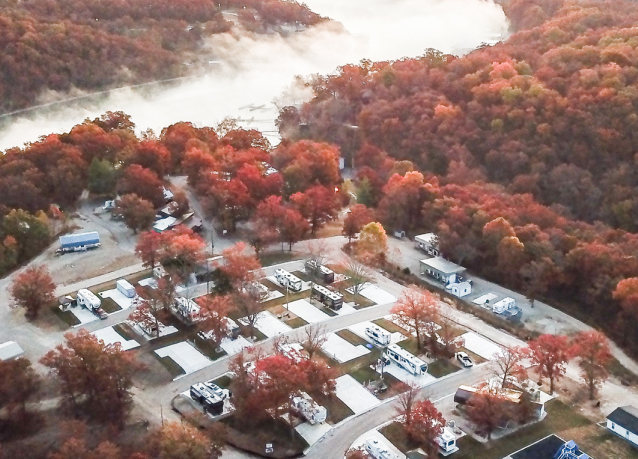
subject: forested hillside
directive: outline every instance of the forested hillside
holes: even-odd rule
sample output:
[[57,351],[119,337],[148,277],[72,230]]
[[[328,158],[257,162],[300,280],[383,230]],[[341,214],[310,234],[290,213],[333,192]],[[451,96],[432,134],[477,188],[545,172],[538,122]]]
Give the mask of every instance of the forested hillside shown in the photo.
[[620,0],[607,1],[515,0],[507,2],[506,11],[518,31],[502,44],[482,48],[460,58],[429,51],[421,58],[345,66],[335,75],[314,80],[315,98],[299,110],[286,107],[280,115],[280,130],[285,136],[335,142],[353,156],[359,179],[359,199],[377,209],[388,229],[436,230],[445,255],[490,278],[535,296],[549,299],[592,323],[604,324],[611,333],[624,340],[638,317],[632,301],[616,302],[611,295],[620,280],[638,276],[638,216],[637,132],[638,122],[638,51],[638,3]]
[[147,2],[139,0],[104,2],[81,0],[27,0],[2,2],[0,8],[0,114],[31,106],[46,89],[64,92],[74,88],[90,91],[181,76],[185,75],[192,64],[197,62],[197,56],[206,38],[213,34],[229,31],[234,25],[222,16],[223,10],[238,11],[237,20],[246,28],[255,32],[277,31],[282,26],[309,26],[324,20],[297,2],[284,0],[187,0],[183,1],[165,0]]

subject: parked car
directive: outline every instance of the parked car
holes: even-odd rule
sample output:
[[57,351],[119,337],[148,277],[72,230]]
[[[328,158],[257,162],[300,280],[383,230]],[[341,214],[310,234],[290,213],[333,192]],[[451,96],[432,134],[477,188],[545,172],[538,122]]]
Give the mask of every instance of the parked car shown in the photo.
[[464,352],[458,352],[457,354],[457,358],[461,364],[465,367],[472,367],[474,363],[473,362],[469,355]]
[[105,310],[100,307],[96,309],[94,309],[94,313],[102,320],[104,320],[108,318],[108,315]]

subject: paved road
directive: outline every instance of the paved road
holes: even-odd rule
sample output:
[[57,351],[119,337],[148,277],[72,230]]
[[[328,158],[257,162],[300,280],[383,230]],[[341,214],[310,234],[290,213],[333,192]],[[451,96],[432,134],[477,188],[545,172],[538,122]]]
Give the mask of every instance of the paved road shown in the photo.
[[[356,439],[368,431],[390,420],[396,416],[396,411],[399,406],[396,398],[382,404],[369,411],[339,424],[308,450],[306,457],[310,459],[321,459],[342,457]],[[435,401],[442,399],[453,394],[460,385],[474,385],[484,380],[491,374],[492,370],[489,365],[484,364],[471,369],[459,371],[438,380],[422,388],[421,393],[422,397]]]

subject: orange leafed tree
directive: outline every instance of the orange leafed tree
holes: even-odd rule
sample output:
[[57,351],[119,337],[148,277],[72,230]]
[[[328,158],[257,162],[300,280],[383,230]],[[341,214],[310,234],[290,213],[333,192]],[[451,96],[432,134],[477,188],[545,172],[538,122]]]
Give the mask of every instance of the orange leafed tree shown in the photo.
[[609,341],[605,335],[597,331],[583,331],[577,334],[573,339],[573,353],[578,359],[578,364],[581,369],[581,374],[587,385],[590,399],[593,400],[597,390],[608,377],[608,366],[611,362],[612,356],[609,346]]
[[423,290],[413,287],[405,291],[392,308],[391,313],[398,324],[415,333],[419,349],[422,349],[423,339],[423,334],[428,333],[433,334],[432,324],[438,319],[439,313],[439,303],[437,298],[428,290]]
[[56,286],[53,282],[49,273],[45,266],[32,266],[27,268],[18,274],[10,285],[9,290],[12,300],[14,306],[24,308],[26,317],[31,320],[37,318],[40,310],[44,307],[51,305],[55,300],[54,294]]

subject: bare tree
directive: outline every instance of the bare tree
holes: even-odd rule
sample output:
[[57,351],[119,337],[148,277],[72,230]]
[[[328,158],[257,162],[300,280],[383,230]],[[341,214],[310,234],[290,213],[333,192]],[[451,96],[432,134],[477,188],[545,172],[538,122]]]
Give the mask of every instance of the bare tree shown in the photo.
[[325,239],[319,239],[307,242],[307,250],[310,256],[310,259],[315,262],[317,267],[326,264],[329,258],[330,250],[329,246]]
[[494,363],[494,374],[501,379],[501,387],[504,388],[508,377],[513,376],[519,379],[526,375],[526,371],[522,364],[522,360],[526,358],[527,354],[526,350],[520,347],[516,347],[508,348],[504,347],[500,353],[495,354],[493,361]]
[[399,407],[397,409],[398,414],[404,417],[407,424],[411,423],[411,418],[414,405],[419,399],[420,392],[420,388],[418,384],[414,381],[409,380],[406,384],[408,386],[408,390],[400,394],[398,398]]
[[349,276],[353,286],[352,288],[353,294],[359,294],[367,284],[373,283],[375,277],[373,271],[367,266],[352,258],[346,258],[341,264],[342,269],[347,276]]
[[325,325],[320,325],[314,324],[306,327],[305,332],[305,340],[304,342],[306,350],[308,352],[310,359],[321,348],[328,338],[328,333],[327,329]]
[[454,356],[455,354],[465,343],[463,338],[455,335],[455,331],[454,322],[447,317],[440,315],[440,323],[441,327],[439,337],[440,339],[439,344],[441,345],[444,355],[450,357]]
[[263,293],[256,288],[249,288],[235,295],[235,303],[239,312],[249,328],[250,332],[250,338],[254,337],[254,332],[255,324],[258,318],[258,315],[264,310],[262,303],[263,297]]

